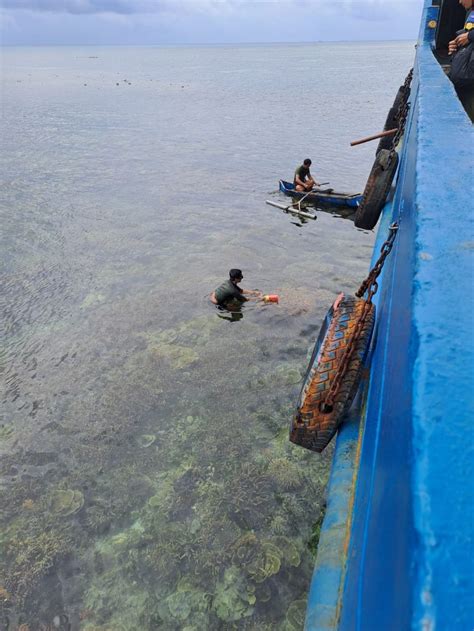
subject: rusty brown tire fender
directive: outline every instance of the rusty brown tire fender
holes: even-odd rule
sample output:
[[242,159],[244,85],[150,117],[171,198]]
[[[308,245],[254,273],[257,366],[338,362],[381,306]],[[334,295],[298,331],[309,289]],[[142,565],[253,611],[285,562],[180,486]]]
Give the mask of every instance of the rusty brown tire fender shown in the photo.
[[374,228],[379,218],[388,196],[398,163],[398,154],[394,151],[382,149],[376,157],[374,164],[368,178],[360,205],[357,210],[354,221],[356,227],[364,229],[370,229]]
[[368,351],[375,318],[375,307],[370,303],[364,323],[348,364],[347,369],[339,389],[334,398],[332,409],[328,410],[323,405],[345,351],[353,335],[365,302],[352,296],[343,296],[336,308],[331,306],[315,346],[300,394],[296,413],[292,421],[290,432],[291,442],[316,452],[321,452],[331,440],[349,409],[359,385],[362,368]]

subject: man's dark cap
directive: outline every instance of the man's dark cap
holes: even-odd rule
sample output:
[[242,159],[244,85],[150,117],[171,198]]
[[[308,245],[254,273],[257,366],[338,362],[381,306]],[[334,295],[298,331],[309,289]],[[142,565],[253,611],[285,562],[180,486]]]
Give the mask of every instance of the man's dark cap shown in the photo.
[[303,163],[303,164],[307,166],[311,165],[312,162],[310,158],[306,158]]
[[243,275],[241,270],[236,268],[232,268],[231,270],[230,268],[229,275],[230,279],[234,280],[238,280],[243,278]]

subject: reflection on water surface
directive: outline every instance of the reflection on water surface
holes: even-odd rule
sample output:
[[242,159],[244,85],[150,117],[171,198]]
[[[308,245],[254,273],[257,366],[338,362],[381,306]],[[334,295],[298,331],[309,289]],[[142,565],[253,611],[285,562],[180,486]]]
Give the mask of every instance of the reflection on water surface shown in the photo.
[[[354,230],[352,223],[320,212],[318,221],[295,228],[287,217],[264,206],[266,192],[305,155],[312,155],[316,173],[348,190],[361,190],[372,161],[372,148],[360,147],[355,160],[346,147],[355,130],[362,136],[380,125],[411,60],[409,44],[353,45],[339,45],[149,49],[50,49],[5,51],[2,145],[2,289],[0,305],[6,335],[2,346],[1,491],[0,629],[101,631],[243,629],[302,630],[306,596],[314,561],[312,529],[321,520],[330,454],[310,454],[288,444],[288,421],[320,323],[338,291],[354,291],[367,269],[373,236]],[[243,268],[247,286],[280,295],[280,305],[244,305],[242,320],[230,327],[206,298],[232,267]],[[299,106],[303,120],[315,121],[311,137],[280,133],[294,120],[295,100],[284,97],[279,79],[282,66],[288,68],[289,95],[302,60],[318,69],[319,84],[309,85]],[[347,119],[347,103],[340,99],[339,82],[344,80],[357,121]],[[189,187],[176,191],[172,179],[184,171]],[[370,94],[358,86],[371,82]],[[368,63],[374,56],[388,63]],[[394,76],[384,76],[389,62]]]

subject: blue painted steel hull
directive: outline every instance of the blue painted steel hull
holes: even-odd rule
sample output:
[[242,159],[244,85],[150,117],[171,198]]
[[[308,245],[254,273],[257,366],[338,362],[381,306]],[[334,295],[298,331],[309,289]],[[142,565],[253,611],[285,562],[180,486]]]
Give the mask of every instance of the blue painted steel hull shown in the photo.
[[472,209],[472,153],[474,145],[474,130],[448,79],[432,54],[433,29],[439,10],[426,0],[414,69],[410,100],[411,106],[400,156],[399,172],[389,201],[385,206],[374,251],[375,261],[392,221],[399,221],[400,229],[384,269],[375,301],[378,313],[374,334],[369,377],[361,388],[360,403],[338,434],[328,499],[328,507],[322,530],[315,570],[309,596],[305,630],[310,631],[395,631],[415,630],[463,631],[474,628],[473,524],[474,488],[472,367],[474,358],[472,339],[473,235],[468,209]]
[[359,205],[362,199],[362,195],[358,194],[352,194],[332,192],[314,191],[308,194],[301,192],[295,190],[294,184],[280,179],[279,184],[279,190],[286,195],[298,199],[305,197],[305,201],[309,203],[337,206],[345,206],[356,209]]

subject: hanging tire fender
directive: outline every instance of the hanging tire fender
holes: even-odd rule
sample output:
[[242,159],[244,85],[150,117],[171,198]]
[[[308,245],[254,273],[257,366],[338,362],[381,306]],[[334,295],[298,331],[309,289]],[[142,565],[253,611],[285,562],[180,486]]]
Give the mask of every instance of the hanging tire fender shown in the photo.
[[[390,130],[398,127],[397,113],[397,109],[395,107],[391,107],[388,113],[385,124],[383,130],[384,131]],[[381,138],[377,147],[376,155],[383,149],[390,149],[392,146],[393,136],[388,136]]]
[[[410,87],[408,86],[402,85],[398,90],[393,104],[388,113],[383,130],[385,131],[398,127],[400,123],[401,105],[406,102],[410,94]],[[376,151],[376,155],[383,149],[392,149],[393,136],[387,136],[380,139]]]
[[361,203],[356,213],[354,221],[356,227],[369,230],[374,228],[379,218],[386,201],[388,195],[395,175],[398,164],[398,154],[394,151],[390,151],[386,149],[382,149],[377,155],[365,187]]
[[337,370],[341,363],[347,347],[353,336],[363,308],[366,304],[364,300],[341,294],[328,312],[319,336],[316,342],[300,394],[296,413],[292,420],[290,431],[290,441],[313,451],[321,452],[331,440],[349,409],[357,391],[364,362],[368,351],[375,318],[375,306],[370,304],[360,333],[347,365],[347,369],[340,386],[334,397],[333,405],[329,410],[324,404]]
[[402,101],[406,101],[408,99],[410,92],[410,88],[409,86],[401,85],[398,90],[392,106],[395,110],[398,116],[398,111],[400,108]]

